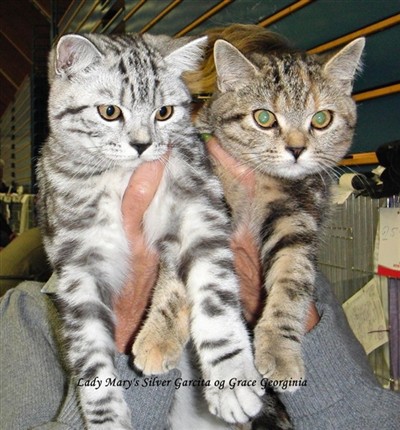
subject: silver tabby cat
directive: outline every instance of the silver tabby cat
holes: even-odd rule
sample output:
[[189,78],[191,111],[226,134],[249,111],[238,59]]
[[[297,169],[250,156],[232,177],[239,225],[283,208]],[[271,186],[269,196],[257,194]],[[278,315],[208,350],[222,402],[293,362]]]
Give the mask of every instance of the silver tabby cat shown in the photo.
[[[169,297],[169,316],[179,327],[165,344],[162,332],[143,330],[133,350],[137,353],[136,365],[148,373],[168,370],[179,358],[181,343],[186,340],[190,313],[192,336],[199,358],[203,378],[212,382],[204,391],[211,412],[229,422],[244,422],[261,409],[261,387],[217,388],[212,381],[234,378],[258,381],[259,375],[254,366],[250,340],[242,320],[238,294],[238,283],[233,270],[233,260],[229,245],[231,227],[222,202],[222,187],[212,172],[190,118],[190,96],[180,77],[183,71],[195,68],[201,56],[205,38],[183,44],[164,37],[129,35],[112,36],[98,35],[68,35],[62,37],[50,57],[49,137],[43,148],[38,166],[41,224],[47,252],[58,278],[58,294],[70,367],[75,380],[89,381],[96,377],[102,380],[117,377],[115,366],[113,298],[120,292],[131,270],[130,253],[121,218],[121,199],[132,172],[143,162],[162,159],[166,166],[160,186],[144,218],[144,229],[150,245],[158,249],[163,264],[155,294]],[[99,390],[87,385],[80,388],[80,399],[87,429],[131,429],[131,418],[120,388],[103,385]],[[140,344],[151,346],[141,353]],[[172,356],[171,362],[163,358]]]
[[[214,45],[214,58],[217,74],[217,87],[211,100],[200,112],[197,124],[201,132],[215,135],[224,149],[255,175],[256,183],[254,194],[250,197],[239,180],[220,164],[215,164],[214,169],[222,182],[227,203],[230,207],[235,228],[248,227],[257,239],[261,258],[263,284],[267,298],[263,311],[254,331],[255,365],[263,377],[273,380],[295,382],[287,387],[286,391],[295,391],[305,376],[301,347],[308,311],[313,298],[317,259],[317,252],[323,225],[329,211],[332,169],[350,148],[356,121],[356,108],[351,96],[353,80],[361,65],[360,58],[366,41],[362,38],[354,41],[334,55],[325,57],[300,53],[281,47],[279,51],[272,51],[266,45],[265,52],[254,52],[246,57],[227,41],[219,40]],[[266,402],[263,412],[252,424],[252,429],[279,428],[292,428],[283,413],[283,420],[276,416],[276,405],[271,398],[272,404],[270,408]],[[159,308],[169,309],[168,303],[156,303]],[[159,319],[158,327],[164,325],[167,338],[168,326]]]

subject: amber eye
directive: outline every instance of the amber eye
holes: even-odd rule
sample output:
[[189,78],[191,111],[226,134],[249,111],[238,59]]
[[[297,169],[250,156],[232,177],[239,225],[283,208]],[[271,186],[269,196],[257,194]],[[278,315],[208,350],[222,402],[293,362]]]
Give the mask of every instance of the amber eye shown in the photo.
[[114,105],[101,105],[99,106],[98,107],[98,111],[101,117],[106,120],[108,121],[112,121],[116,120],[122,116],[122,112],[121,110],[118,106]]
[[331,123],[333,118],[333,114],[328,110],[324,110],[318,112],[314,114],[311,120],[311,124],[313,128],[318,129],[324,129],[328,127]]
[[168,119],[173,115],[174,111],[174,110],[173,106],[162,106],[157,112],[155,118],[158,121],[164,121]]
[[264,128],[272,128],[277,122],[275,115],[271,112],[267,110],[261,109],[260,110],[256,110],[253,114],[254,119],[258,125]]

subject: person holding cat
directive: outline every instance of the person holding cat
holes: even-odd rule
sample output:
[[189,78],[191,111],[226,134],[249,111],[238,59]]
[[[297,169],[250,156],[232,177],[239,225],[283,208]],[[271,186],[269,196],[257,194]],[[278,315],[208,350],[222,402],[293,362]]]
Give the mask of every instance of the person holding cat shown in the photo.
[[[51,282],[44,286],[34,282],[25,282],[5,295],[0,302],[0,360],[2,426],[5,430],[31,428],[43,430],[52,429],[81,429],[83,425],[78,406],[76,387],[70,385],[65,372],[62,350],[57,333],[61,325],[51,295]],[[309,332],[305,337],[304,353],[308,379],[307,386],[292,394],[283,394],[282,398],[297,428],[306,430],[331,428],[395,430],[399,421],[400,401],[399,396],[380,387],[373,375],[364,353],[351,331],[340,306],[334,297],[327,280],[319,277],[316,301],[318,313],[309,317]],[[137,269],[140,274],[135,282],[128,283],[115,307],[117,316],[116,341],[118,350],[117,365],[122,379],[130,380],[140,377],[129,368],[129,347],[140,326],[156,277],[157,255],[147,248],[140,222],[156,191],[163,169],[162,163],[154,162],[142,166],[135,173],[127,188],[122,206],[127,234],[135,245],[132,251],[140,262]],[[138,428],[152,430],[163,429],[175,389],[148,386],[144,389],[136,388],[125,391]],[[257,268],[257,254],[246,232],[234,242],[234,249],[238,251],[237,266],[242,279],[247,279],[251,292],[245,287],[243,294],[248,319],[252,320],[257,313],[258,298],[254,291],[259,286]],[[210,151],[220,162],[240,170],[233,159],[220,148],[214,139],[207,144]],[[179,375],[173,371],[163,377],[166,381]]]
[[[334,298],[325,279],[318,274],[316,281],[315,305],[311,305],[308,320],[309,333],[304,336],[303,351],[306,370],[307,384],[295,393],[281,395],[295,427],[301,429],[349,428],[354,429],[395,429],[399,420],[399,397],[382,389],[374,379],[363,351],[351,333],[340,307]],[[58,344],[57,331],[60,323],[54,304],[49,298],[54,287],[51,279],[40,292],[40,283],[26,283],[7,293],[1,303],[2,412],[2,425],[6,428],[70,429],[83,427],[77,399],[77,385],[68,381],[63,365],[62,345]],[[136,386],[125,391],[126,401],[132,411],[135,428],[154,430],[164,428],[175,390],[168,382],[178,377],[179,373],[174,370],[160,378],[165,384],[149,384],[129,367],[130,346],[141,324],[156,278],[159,257],[147,247],[142,226],[142,219],[156,192],[164,171],[161,161],[143,164],[131,178],[122,201],[122,212],[126,234],[132,246],[131,253],[135,261],[136,279],[128,282],[114,308],[117,319],[115,336],[118,352],[115,363],[121,379]],[[242,299],[247,319],[252,326],[258,318],[262,292],[259,276],[258,250],[251,232],[241,228],[232,238],[232,247],[235,252],[237,270],[242,283]],[[243,172],[243,168],[221,148],[214,138],[207,143],[210,154],[236,177],[243,179],[242,184],[247,191],[249,199],[253,198],[254,186],[252,172]],[[263,111],[258,119],[264,126],[267,116]],[[250,29],[247,40],[250,45],[254,32]],[[319,116],[317,122],[325,119]],[[379,403],[379,410],[373,408]]]

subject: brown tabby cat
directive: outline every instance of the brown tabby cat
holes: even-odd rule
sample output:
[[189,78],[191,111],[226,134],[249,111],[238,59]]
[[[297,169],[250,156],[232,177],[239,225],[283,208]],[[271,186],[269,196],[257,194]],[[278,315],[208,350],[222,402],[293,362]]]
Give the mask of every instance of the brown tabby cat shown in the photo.
[[[223,166],[215,164],[214,167],[223,184],[226,200],[230,208],[235,226],[246,225],[257,239],[261,258],[263,282],[267,297],[262,315],[254,331],[255,362],[260,374],[269,380],[290,382],[284,387],[288,391],[294,391],[305,377],[301,348],[308,311],[313,298],[319,239],[324,221],[329,210],[331,170],[350,148],[356,120],[356,108],[351,96],[353,80],[358,69],[365,41],[362,37],[352,42],[332,56],[324,57],[295,52],[280,45],[277,49],[266,46],[265,51],[251,52],[244,55],[227,41],[219,40],[214,44],[214,58],[217,75],[217,86],[210,101],[199,113],[198,126],[201,132],[216,135],[222,147],[244,166],[253,171],[256,178],[255,195],[249,198],[245,189]],[[166,324],[157,325],[167,339],[171,331]],[[269,428],[260,419],[253,422],[253,428]],[[210,346],[217,349],[224,345],[224,338]],[[283,390],[283,385],[278,383],[274,389]],[[216,315],[220,305],[215,303]],[[284,423],[276,428],[287,428]]]
[[352,83],[360,62],[365,39],[356,39],[327,61],[316,56],[290,52],[272,52],[267,55],[251,54],[247,58],[228,42],[220,40],[215,43],[214,56],[218,80],[218,88],[209,104],[200,114],[201,131],[215,134],[223,148],[242,164],[254,171],[257,184],[254,198],[250,202],[239,183],[220,164],[215,168],[223,183],[226,199],[231,208],[235,225],[245,223],[259,240],[264,284],[268,297],[262,316],[255,329],[254,342],[257,368],[264,377],[275,380],[299,380],[305,377],[301,351],[301,341],[304,335],[307,312],[313,296],[319,238],[323,222],[329,206],[330,171],[346,153],[351,144],[356,118],[355,104],[351,97]]

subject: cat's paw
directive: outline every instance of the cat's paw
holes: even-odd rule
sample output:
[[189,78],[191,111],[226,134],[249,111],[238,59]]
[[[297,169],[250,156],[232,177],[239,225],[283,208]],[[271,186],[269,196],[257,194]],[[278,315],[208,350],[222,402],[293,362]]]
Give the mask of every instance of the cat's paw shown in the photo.
[[228,363],[221,363],[218,369],[214,369],[213,376],[218,374],[219,378],[213,377],[210,379],[211,385],[205,389],[205,396],[208,403],[210,412],[229,423],[246,423],[260,412],[263,404],[261,398],[264,393],[261,383],[261,377],[254,366],[252,360],[240,357],[234,357],[238,360],[230,359]]
[[132,426],[119,423],[115,422],[116,423],[104,423],[92,425],[91,424],[87,424],[86,428],[89,430],[133,430]]
[[154,332],[148,333],[145,331],[140,332],[133,346],[132,351],[134,358],[134,365],[146,375],[160,374],[167,372],[172,369],[177,367],[184,346],[184,342],[175,336],[165,336],[163,337]]
[[[263,374],[264,378],[273,381],[281,381],[273,384],[273,388],[277,391],[293,392],[297,390],[300,386],[299,382],[303,380],[305,376],[305,372],[303,362],[301,355],[295,354],[286,350],[281,354],[272,354],[268,351],[264,350],[256,354],[256,365],[259,371]],[[288,381],[285,385],[284,381]],[[293,380],[293,384],[289,383]]]
[[217,416],[230,424],[245,423],[255,416],[260,412],[262,405],[259,393],[255,392],[250,388],[244,387],[240,387],[236,389],[220,389],[212,387],[208,387],[206,391],[206,399],[209,405],[209,410],[212,414]]
[[[270,336],[269,333],[258,333],[254,340],[255,352],[255,364],[259,372],[266,378],[273,381],[282,381],[282,384],[276,383],[273,386],[276,391],[281,391],[292,392],[297,390],[300,384],[296,383],[302,381],[305,377],[305,370],[300,348],[289,348],[280,340],[279,336]],[[293,381],[293,384],[283,384],[283,381]]]

